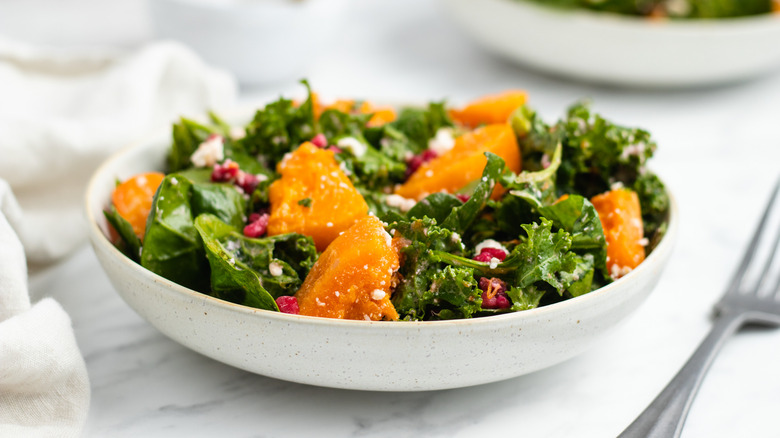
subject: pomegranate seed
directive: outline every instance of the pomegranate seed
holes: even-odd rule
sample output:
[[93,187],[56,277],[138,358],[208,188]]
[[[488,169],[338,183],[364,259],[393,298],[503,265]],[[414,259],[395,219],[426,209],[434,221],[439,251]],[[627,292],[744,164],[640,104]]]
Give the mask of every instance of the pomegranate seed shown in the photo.
[[465,194],[455,194],[455,197],[464,203],[468,201],[470,198],[470,196]]
[[506,292],[506,283],[498,278],[493,278],[481,277],[479,281],[479,288],[484,291],[481,296],[482,300],[482,308],[489,309],[505,309],[511,307],[511,302]]
[[334,153],[334,154],[338,154],[343,152],[342,149],[339,148],[335,146],[331,146],[326,149],[328,150]]
[[322,148],[328,147],[327,146],[327,139],[324,134],[320,133],[316,135],[311,139],[311,143],[317,147]]
[[437,157],[438,155],[436,152],[430,149],[427,149],[421,153],[412,157],[407,163],[406,176],[408,177],[412,174],[421,166]]
[[248,218],[248,223],[252,223],[257,221],[260,218],[261,214],[259,213],[251,213]]
[[481,253],[472,259],[474,260],[484,262],[489,262],[492,258],[496,258],[500,261],[504,261],[507,255],[507,252],[501,249],[497,248],[482,248]]
[[[266,212],[260,215],[256,220],[251,222],[243,228],[243,233],[245,236],[254,238],[262,236],[266,232],[269,220],[269,216]],[[252,217],[250,214],[250,218]]]
[[220,165],[219,163],[215,164],[211,176],[211,181],[216,182],[224,182],[233,181],[238,175],[240,171],[238,164],[229,159]]
[[243,172],[239,172],[237,176],[235,181],[236,185],[242,189],[244,193],[251,194],[255,190],[259,183],[259,179],[254,175],[249,173]]
[[299,307],[298,302],[296,297],[292,296],[280,296],[275,300],[279,308],[280,312],[284,313],[293,314],[299,314]]

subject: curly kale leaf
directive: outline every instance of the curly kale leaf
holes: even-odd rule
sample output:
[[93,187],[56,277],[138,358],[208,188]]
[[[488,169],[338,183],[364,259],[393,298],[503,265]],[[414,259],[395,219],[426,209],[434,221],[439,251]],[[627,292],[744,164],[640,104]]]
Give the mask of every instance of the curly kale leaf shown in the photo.
[[[475,276],[504,279],[516,291],[509,295],[518,307],[514,310],[528,309],[530,304],[538,305],[539,300],[548,291],[555,290],[560,297],[573,285],[588,275],[588,271],[592,271],[592,260],[588,257],[582,257],[570,250],[572,243],[571,235],[563,229],[552,232],[553,222],[541,217],[541,223],[524,224],[522,227],[526,234],[514,248],[503,262],[492,265],[441,251],[433,251],[433,260],[462,268],[473,269]],[[578,292],[585,286],[590,290],[590,284],[577,286]],[[520,300],[520,292],[527,296]],[[515,300],[523,301],[518,305]]]
[[595,195],[607,191],[615,183],[619,182],[630,187],[644,170],[646,161],[651,158],[656,148],[656,144],[651,138],[649,133],[641,129],[620,127],[592,112],[588,104],[579,103],[569,108],[566,118],[558,123],[556,127],[564,135],[563,148],[563,159],[557,174],[559,193],[579,193],[590,198]]
[[435,220],[427,217],[420,219],[397,221],[389,225],[395,238],[399,238],[402,243],[400,253],[403,263],[399,270],[400,280],[393,295],[393,304],[398,312],[410,319],[421,319],[432,316],[431,311],[438,309],[438,304],[433,302],[433,296],[430,292],[434,274],[440,271],[445,266],[435,259],[434,252],[440,252],[458,254],[462,254],[465,249],[458,235],[447,229],[437,226]]
[[260,155],[270,169],[274,168],[284,155],[298,147],[301,143],[310,139],[319,131],[318,123],[315,117],[311,90],[307,81],[302,81],[308,92],[307,99],[298,107],[293,101],[283,98],[267,105],[262,109],[257,111],[252,121],[246,128],[246,136],[238,142],[249,155]]
[[402,109],[396,120],[388,124],[389,127],[402,134],[412,143],[407,145],[408,151],[417,154],[428,148],[428,141],[433,137],[440,128],[447,127],[453,127],[454,125],[447,112],[446,107],[444,102],[432,102],[425,108],[406,108]]
[[482,311],[482,301],[481,297],[482,291],[479,289],[472,270],[447,266],[432,275],[430,289],[424,293],[421,301],[427,307],[433,309],[432,313],[440,319],[453,319],[470,318],[475,314]]

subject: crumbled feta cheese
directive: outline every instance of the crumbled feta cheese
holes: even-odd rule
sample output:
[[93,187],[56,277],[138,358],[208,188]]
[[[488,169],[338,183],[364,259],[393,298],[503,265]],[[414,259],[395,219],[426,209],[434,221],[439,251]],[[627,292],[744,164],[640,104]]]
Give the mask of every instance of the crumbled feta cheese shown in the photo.
[[487,239],[476,245],[475,250],[475,254],[479,255],[482,251],[482,249],[486,248],[490,248],[499,249],[504,251],[508,253],[509,252],[502,244],[495,240],[491,239]]
[[268,176],[264,174],[255,174],[256,179],[257,177],[258,182],[263,182],[268,180]]
[[[171,185],[175,185],[174,186],[178,184],[178,182],[177,178],[173,177],[171,177],[170,181]],[[143,184],[142,184],[140,185],[145,185]]]
[[397,208],[404,212],[409,210],[416,205],[417,201],[413,199],[403,197],[395,194],[385,196],[385,203],[389,206]]
[[328,227],[333,227],[334,224],[331,222],[327,222],[326,225]]
[[621,267],[616,264],[611,267],[610,271],[610,275],[615,279],[617,279],[629,273],[632,269],[629,267]]
[[337,298],[338,297],[340,296],[340,292],[339,291],[335,291],[334,294]]
[[646,246],[650,243],[649,242],[648,238],[644,237],[638,241],[638,244],[642,246]]
[[315,298],[315,301],[318,306],[325,306],[326,304],[319,299],[320,298]]
[[447,127],[443,127],[438,129],[435,135],[428,142],[428,149],[432,150],[437,153],[438,156],[442,155],[453,148],[455,144],[455,140],[452,128]]
[[240,127],[232,127],[230,131],[230,138],[233,140],[238,140],[243,139],[246,135],[246,130]]
[[341,149],[349,150],[355,157],[361,157],[365,154],[367,150],[367,146],[355,138],[353,137],[345,137],[338,140],[337,145]]
[[346,189],[349,189],[348,183],[347,185],[345,182],[340,182],[339,185],[339,187]]
[[490,269],[496,269],[496,268],[500,262],[500,261],[498,258],[492,257],[489,262],[489,265]]
[[373,300],[377,300],[377,301],[382,299],[386,296],[385,292],[379,289],[376,289],[371,292],[371,297]]
[[199,168],[208,167],[213,167],[218,162],[224,160],[224,145],[223,138],[218,135],[211,135],[208,139],[200,144],[197,149],[192,155],[190,159],[194,166]]
[[429,178],[433,176],[434,174],[433,170],[430,169],[426,171],[424,175]]
[[272,276],[277,277],[281,275],[282,275],[283,271],[282,265],[279,263],[275,261],[274,261],[269,264],[269,271]]
[[620,181],[615,181],[617,182],[613,182],[610,186],[610,190],[618,190],[623,188],[624,186],[622,182]]

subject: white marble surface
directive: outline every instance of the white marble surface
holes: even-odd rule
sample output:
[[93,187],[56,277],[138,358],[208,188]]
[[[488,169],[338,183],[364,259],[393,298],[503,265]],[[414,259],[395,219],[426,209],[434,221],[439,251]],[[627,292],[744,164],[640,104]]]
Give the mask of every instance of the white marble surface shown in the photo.
[[[680,237],[670,264],[654,293],[639,310],[589,352],[558,366],[503,382],[463,389],[418,393],[353,392],[298,385],[246,373],[191,352],[161,335],[120,300],[87,246],[58,265],[31,275],[30,284],[34,297],[53,296],[69,311],[92,383],[92,401],[85,436],[227,436],[246,437],[445,436],[607,437],[617,435],[654,397],[679,368],[710,328],[710,308],[724,290],[773,183],[780,174],[780,72],[751,82],[710,89],[679,91],[623,90],[562,81],[510,65],[483,52],[442,17],[435,3],[410,0],[398,1],[363,0],[350,10],[348,31],[327,55],[312,65],[308,76],[316,89],[329,96],[352,95],[399,100],[448,98],[460,102],[483,93],[513,87],[528,89],[532,102],[549,120],[559,116],[570,102],[582,97],[592,97],[599,112],[622,123],[642,126],[653,133],[660,146],[652,166],[675,193],[681,212]],[[683,437],[775,437],[780,429],[780,330],[753,330],[740,333],[728,342],[709,373],[694,404]],[[151,37],[139,2],[123,0],[129,18],[123,28],[79,33],[70,41],[90,43],[104,33],[112,44],[133,46]],[[297,88],[293,82],[243,90],[246,102]],[[12,1],[2,7],[30,7]]]

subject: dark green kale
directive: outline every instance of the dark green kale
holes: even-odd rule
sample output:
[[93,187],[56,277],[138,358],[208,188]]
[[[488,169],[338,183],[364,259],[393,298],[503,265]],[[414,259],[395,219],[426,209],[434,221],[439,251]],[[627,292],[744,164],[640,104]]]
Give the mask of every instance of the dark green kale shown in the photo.
[[450,230],[437,226],[435,220],[426,218],[395,222],[389,225],[392,234],[403,243],[400,253],[403,263],[399,270],[400,280],[393,295],[392,301],[397,311],[408,319],[419,320],[428,319],[444,308],[452,309],[469,298],[453,298],[452,294],[453,288],[449,287],[445,288],[446,294],[441,296],[431,289],[435,274],[443,269],[445,265],[437,261],[434,256],[435,252],[462,254],[465,249],[458,235]]
[[521,225],[527,236],[520,236],[518,243],[503,262],[494,264],[477,261],[442,251],[434,251],[432,259],[458,267],[472,269],[477,277],[500,278],[512,286],[507,293],[513,302],[511,310],[523,310],[537,306],[540,300],[547,292],[554,291],[561,297],[575,282],[577,292],[590,289],[590,283],[582,284],[581,281],[588,281],[588,275],[592,275],[593,261],[591,257],[583,257],[571,251],[572,239],[571,235],[563,229],[552,232],[552,221],[542,218],[540,223],[525,224]]
[[556,127],[563,136],[563,158],[557,174],[558,193],[577,193],[589,197],[608,191],[614,183],[620,183],[630,188],[640,175],[646,171],[645,166],[647,160],[653,156],[656,146],[649,133],[641,129],[620,127],[593,113],[587,103],[578,103],[569,108],[566,118],[558,123]]
[[202,214],[195,221],[195,226],[204,242],[211,270],[211,286],[212,296],[252,307],[270,310],[276,310],[275,298],[284,295],[292,295],[297,291],[316,260],[317,254],[313,241],[310,237],[292,233],[257,239],[244,236],[235,228],[223,222],[215,216],[208,214]]
[[376,190],[391,186],[403,180],[406,168],[405,164],[386,155],[373,147],[363,135],[363,131],[371,114],[348,114],[335,109],[328,109],[321,115],[320,122],[324,134],[331,144],[337,145],[343,151],[336,155],[337,159],[342,162],[355,186]]
[[308,208],[311,207],[312,199],[307,197],[298,201],[298,205],[300,205]]
[[302,81],[308,92],[307,98],[299,107],[291,100],[283,98],[267,105],[262,109],[257,111],[253,119],[246,128],[246,136],[238,142],[246,153],[252,156],[258,156],[264,161],[267,168],[273,169],[285,154],[295,149],[303,142],[309,140],[319,132],[318,122],[315,117],[311,90],[307,81]]
[[447,112],[444,102],[431,102],[426,109],[422,108],[406,108],[402,109],[396,120],[388,124],[388,127],[393,129],[402,134],[411,142],[407,145],[409,153],[417,154],[428,148],[428,142],[436,133],[441,127],[453,127],[454,125]]

